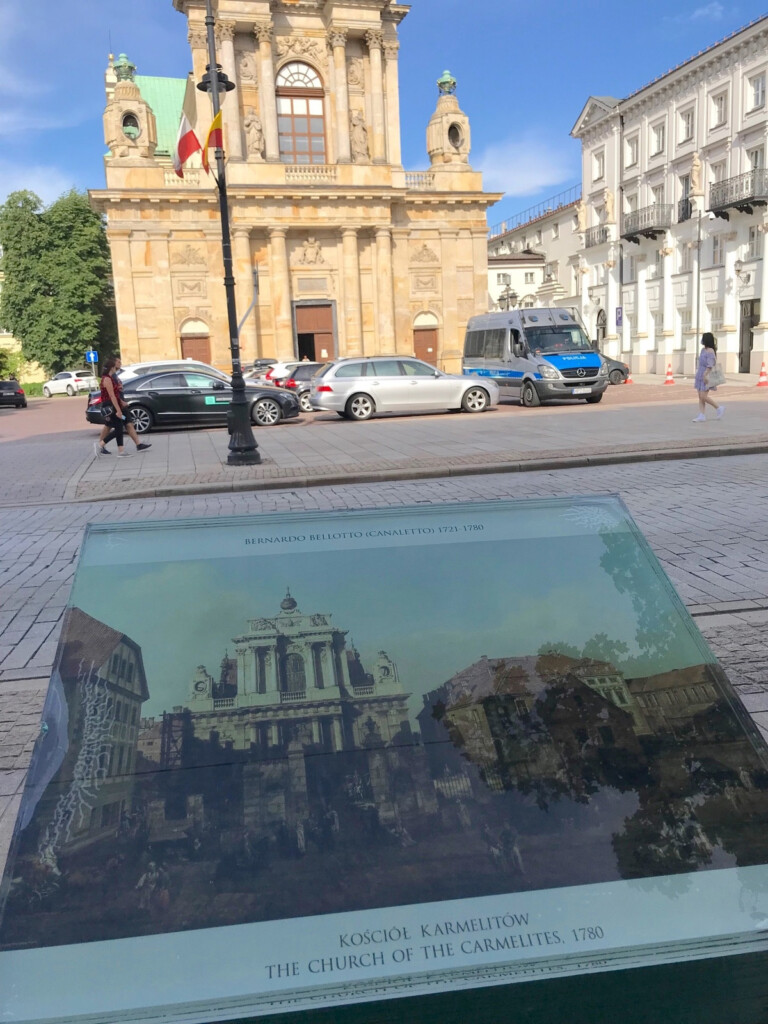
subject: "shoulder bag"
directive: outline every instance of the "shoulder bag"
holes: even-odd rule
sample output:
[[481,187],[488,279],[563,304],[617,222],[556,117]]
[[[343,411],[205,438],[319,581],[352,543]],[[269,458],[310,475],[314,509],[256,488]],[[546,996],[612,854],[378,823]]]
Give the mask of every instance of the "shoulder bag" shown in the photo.
[[717,363],[710,369],[707,380],[707,387],[708,389],[717,387],[726,384],[726,379],[721,364]]

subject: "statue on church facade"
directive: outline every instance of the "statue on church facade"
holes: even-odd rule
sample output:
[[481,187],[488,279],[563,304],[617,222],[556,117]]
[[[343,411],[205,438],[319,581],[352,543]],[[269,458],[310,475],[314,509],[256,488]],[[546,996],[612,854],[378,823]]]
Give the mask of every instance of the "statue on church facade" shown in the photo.
[[580,199],[576,205],[577,228],[579,232],[586,232],[587,228],[587,210],[586,205],[583,199]]
[[250,157],[255,157],[258,161],[263,160],[264,148],[264,135],[261,121],[255,112],[251,107],[244,121],[244,126],[246,137],[247,152]]
[[615,205],[613,192],[609,189],[605,189],[604,194],[604,204],[605,218],[604,222],[607,224],[611,224],[615,223]]
[[365,162],[369,160],[368,132],[362,111],[353,111],[350,116],[350,146],[352,158],[356,162]]
[[695,196],[699,196],[703,195],[702,183],[701,162],[699,155],[696,151],[692,158],[690,177],[690,195]]

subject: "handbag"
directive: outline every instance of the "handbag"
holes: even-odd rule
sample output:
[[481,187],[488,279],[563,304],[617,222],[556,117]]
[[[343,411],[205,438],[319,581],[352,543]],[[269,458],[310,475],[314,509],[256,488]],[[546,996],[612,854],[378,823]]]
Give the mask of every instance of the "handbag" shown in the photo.
[[115,409],[113,405],[109,403],[102,403],[100,407],[101,416],[105,423],[114,415]]
[[726,384],[726,379],[721,364],[717,363],[710,369],[707,381],[707,387],[708,389],[717,387]]

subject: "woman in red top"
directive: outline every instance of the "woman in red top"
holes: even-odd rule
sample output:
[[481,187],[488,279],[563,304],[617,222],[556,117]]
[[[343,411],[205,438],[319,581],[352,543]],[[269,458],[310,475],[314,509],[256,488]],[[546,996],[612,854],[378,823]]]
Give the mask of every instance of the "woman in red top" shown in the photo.
[[123,445],[123,434],[126,430],[136,446],[137,453],[147,451],[152,445],[140,442],[132,422],[127,419],[127,406],[122,397],[122,385],[117,374],[121,366],[120,357],[110,357],[105,361],[100,384],[102,404],[111,406],[114,411],[106,420],[98,442],[94,447],[96,455],[107,455],[111,454],[105,446],[113,437],[117,439],[118,457],[128,457],[131,453],[125,451]]

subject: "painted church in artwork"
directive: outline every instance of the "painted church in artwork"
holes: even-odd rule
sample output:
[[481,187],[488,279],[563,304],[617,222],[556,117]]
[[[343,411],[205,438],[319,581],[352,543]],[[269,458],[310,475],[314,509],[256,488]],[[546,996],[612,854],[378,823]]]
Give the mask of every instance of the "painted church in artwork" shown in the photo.
[[[398,35],[409,6],[384,0],[220,0],[215,7],[217,58],[234,89],[226,94],[222,108],[238,317],[244,314],[254,298],[254,275],[259,275],[256,305],[240,332],[243,363],[258,357],[323,360],[349,355],[414,354],[444,369],[457,370],[467,318],[486,309],[486,209],[501,196],[483,192],[482,176],[470,166],[470,124],[457,99],[456,82],[447,71],[439,78],[435,111],[426,129],[427,168],[405,171],[401,156]],[[106,75],[105,188],[90,192],[93,205],[105,215],[112,256],[122,361],[191,356],[227,368],[229,353],[217,188],[195,154],[178,177],[171,163],[183,109],[202,140],[211,121],[210,96],[196,88],[208,63],[204,0],[172,0],[186,21],[192,68],[187,80],[141,75],[125,55],[110,60]]]

